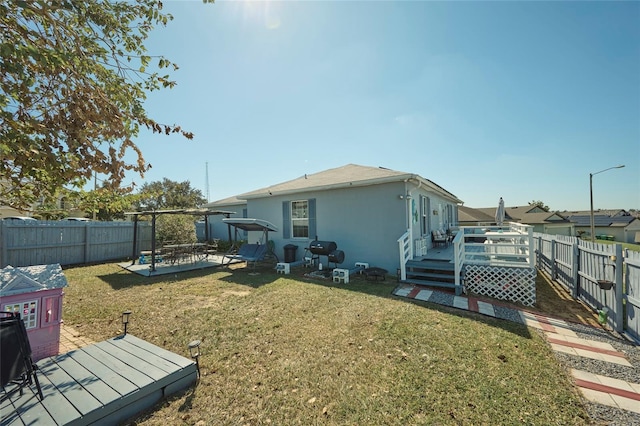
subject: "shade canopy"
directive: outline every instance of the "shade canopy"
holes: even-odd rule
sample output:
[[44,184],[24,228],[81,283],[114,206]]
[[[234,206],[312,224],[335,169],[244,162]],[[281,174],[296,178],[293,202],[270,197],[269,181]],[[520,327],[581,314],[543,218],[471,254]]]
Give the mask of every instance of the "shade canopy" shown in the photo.
[[278,230],[276,226],[266,220],[254,218],[225,218],[221,220],[224,223],[246,231],[264,231],[277,232]]

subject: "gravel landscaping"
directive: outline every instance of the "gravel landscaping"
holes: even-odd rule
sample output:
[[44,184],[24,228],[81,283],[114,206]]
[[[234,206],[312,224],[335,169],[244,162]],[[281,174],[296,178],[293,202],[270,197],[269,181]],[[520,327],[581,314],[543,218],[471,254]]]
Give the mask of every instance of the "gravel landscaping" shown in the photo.
[[[624,353],[626,358],[632,365],[631,367],[558,352],[555,353],[557,359],[568,369],[576,369],[634,383],[640,383],[640,346],[635,345],[616,333],[592,327],[569,323],[569,327],[576,333],[579,338],[608,343],[612,345],[617,351]],[[595,424],[604,424],[614,426],[640,426],[640,414],[625,410],[594,403],[585,399],[585,405],[590,416]]]

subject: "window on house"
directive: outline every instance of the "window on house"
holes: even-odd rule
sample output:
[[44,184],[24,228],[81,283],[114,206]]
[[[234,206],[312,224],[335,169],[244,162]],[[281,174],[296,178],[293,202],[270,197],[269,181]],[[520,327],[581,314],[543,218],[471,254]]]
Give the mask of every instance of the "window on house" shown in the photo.
[[429,218],[430,210],[430,201],[429,197],[421,196],[421,229],[422,235],[429,235],[431,231],[430,228],[430,222]]
[[37,325],[37,301],[29,301],[13,304],[9,304],[4,306],[4,311],[21,313],[20,314],[25,326],[26,329],[35,328]]
[[291,201],[291,215],[292,237],[295,238],[309,238],[309,211],[308,200]]
[[316,234],[316,198],[311,198],[307,200],[288,201],[283,201],[282,206],[282,227],[284,239],[297,238],[313,238]]

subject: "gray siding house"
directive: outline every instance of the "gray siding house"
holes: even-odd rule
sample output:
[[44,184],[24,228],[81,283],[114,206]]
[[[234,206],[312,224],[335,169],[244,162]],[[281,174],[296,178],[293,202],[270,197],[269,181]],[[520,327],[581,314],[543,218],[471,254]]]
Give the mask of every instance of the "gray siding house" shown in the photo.
[[[230,212],[229,217],[234,218],[240,218],[247,217],[247,202],[234,196],[206,204],[203,208]],[[223,220],[227,215],[211,215],[208,220],[209,231],[208,233],[210,240],[216,239],[223,240],[228,240],[233,237],[233,230],[229,229],[228,225],[224,224]],[[196,223],[196,233],[199,241],[204,241],[205,233],[204,221]],[[244,240],[247,236],[244,232],[240,237]]]
[[[274,242],[276,254],[282,259],[284,255],[284,245],[297,245],[296,260],[301,260],[313,239],[336,242],[338,250],[344,251],[344,262],[337,267],[353,268],[356,262],[366,262],[372,267],[381,267],[393,274],[400,265],[400,252],[398,239],[408,231],[413,241],[421,240],[431,244],[430,234],[433,229],[447,230],[451,226],[458,224],[458,205],[463,203],[456,196],[433,182],[418,175],[384,168],[349,164],[344,166],[301,177],[235,196],[239,200],[246,200],[246,217],[266,220],[277,226],[278,232],[269,233],[269,239]],[[231,208],[224,200],[207,204],[208,208]],[[261,233],[249,233],[248,242],[256,242],[262,237]],[[320,261],[326,265],[327,257],[321,257]]]
[[[536,205],[527,205],[523,206],[505,207],[505,220],[529,225],[533,226],[535,232],[556,235],[562,235],[571,236],[575,235],[574,225],[568,219],[558,212],[547,211]],[[477,210],[487,215],[493,216],[496,210],[496,206],[485,208],[478,208]]]

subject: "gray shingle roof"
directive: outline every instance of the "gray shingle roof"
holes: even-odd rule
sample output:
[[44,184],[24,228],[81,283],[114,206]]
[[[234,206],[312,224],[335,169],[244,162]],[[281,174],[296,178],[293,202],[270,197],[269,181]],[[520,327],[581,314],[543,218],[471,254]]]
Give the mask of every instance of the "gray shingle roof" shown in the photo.
[[262,188],[257,190],[238,195],[238,199],[246,199],[259,198],[274,195],[292,194],[302,192],[326,190],[359,186],[366,186],[383,183],[403,181],[411,179],[416,180],[433,191],[457,203],[463,203],[456,196],[433,182],[418,175],[389,169],[381,167],[373,167],[349,164],[344,166],[302,176],[292,180]]
[[[510,221],[511,220],[527,224],[558,223],[570,222],[560,213],[551,211],[547,212],[529,212],[534,210],[538,210],[536,206],[527,205],[527,206],[505,207],[505,220]],[[494,218],[495,213],[497,206],[493,207],[478,208],[478,210]]]
[[[633,216],[618,216],[612,217],[607,215],[599,214],[594,214],[594,226],[599,227],[607,227],[611,226],[616,227],[625,227],[635,219]],[[568,218],[569,220],[577,226],[590,226],[591,220],[590,212],[589,214],[573,215]]]
[[494,216],[488,214],[483,211],[465,206],[458,206],[458,222],[494,222],[495,220]]

